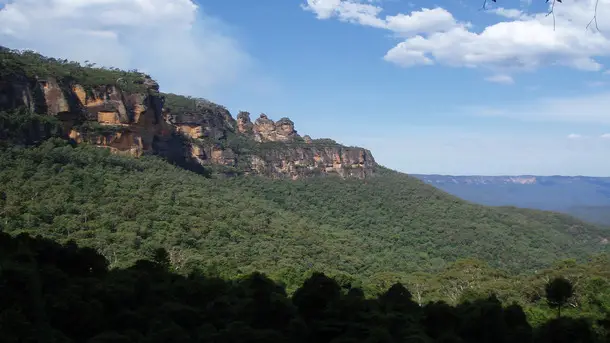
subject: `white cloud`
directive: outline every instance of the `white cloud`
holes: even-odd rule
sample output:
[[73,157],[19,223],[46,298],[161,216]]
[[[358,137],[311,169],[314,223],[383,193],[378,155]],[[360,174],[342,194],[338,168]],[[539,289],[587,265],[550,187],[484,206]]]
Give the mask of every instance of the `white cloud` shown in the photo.
[[600,137],[600,138],[605,139],[606,139],[610,140],[610,133],[605,133],[604,135],[603,133]]
[[251,69],[252,59],[225,30],[223,23],[202,13],[192,0],[14,0],[0,10],[0,42],[10,48],[35,50],[46,55],[80,61],[91,60],[100,65],[131,69],[135,68],[151,73],[153,77],[159,80],[164,90],[200,95],[207,95],[212,89],[235,82]]
[[583,136],[579,134],[576,134],[572,133],[567,136],[568,139],[574,139],[572,140],[579,139],[583,138]]
[[400,56],[405,59],[409,58],[406,52],[415,51],[426,55],[437,63],[457,67],[482,67],[507,71],[535,69],[545,64],[557,64],[583,70],[599,70],[602,66],[592,59],[592,55],[610,54],[610,42],[599,34],[588,34],[575,28],[565,29],[560,33],[553,31],[553,27],[536,20],[524,21],[503,22],[487,27],[482,33],[473,33],[460,26],[450,31],[434,33],[426,37],[418,36],[410,38],[399,44],[388,52],[386,59],[395,61],[396,57],[390,59],[388,56]]
[[333,15],[342,2],[342,0],[309,0],[306,5],[301,6],[305,9],[314,12],[317,16],[318,19],[328,19],[333,16]]
[[419,11],[415,11],[408,15],[400,14],[393,16],[388,16],[385,18],[386,28],[392,31],[405,36],[421,33],[426,33],[450,30],[459,25],[451,13],[442,8],[438,8],[430,9],[424,8]]
[[494,13],[500,16],[511,19],[517,19],[526,18],[527,16],[523,11],[516,9],[509,9],[503,8],[499,8],[491,9],[490,12]]
[[[595,0],[570,1],[555,6],[555,19],[546,12],[529,14],[517,9],[497,8],[489,11],[506,19],[486,27],[479,31],[473,31],[471,25],[459,22],[451,13],[442,8],[427,9],[381,18],[382,7],[363,3],[357,0],[307,0],[308,4],[305,8],[317,14],[319,18],[328,19],[334,17],[343,20],[386,29],[403,36],[404,40],[386,53],[385,60],[404,67],[437,64],[455,67],[486,68],[505,75],[518,71],[534,70],[543,66],[558,65],[585,71],[599,71],[603,67],[595,58],[610,56],[610,21],[599,20],[600,32],[591,29],[585,30],[595,11]],[[599,0],[597,18],[610,18],[610,0]],[[367,18],[366,23],[361,19],[346,20],[348,6],[369,9],[357,12]]]
[[514,79],[509,75],[502,74],[498,74],[486,78],[487,81],[502,84],[514,84]]
[[380,14],[383,10],[381,7],[360,1],[356,0],[307,0],[307,4],[302,6],[306,10],[315,13],[318,19],[329,19],[335,17],[341,21],[348,22],[378,28],[386,29],[403,36],[410,36],[415,34],[445,31],[458,26],[468,26],[468,24],[461,24],[457,22],[451,13],[444,9],[439,7],[431,9],[423,8],[419,11],[414,11],[409,14],[399,14],[382,18],[381,19]]
[[335,16],[342,21],[355,23],[368,26],[379,27],[384,27],[385,23],[377,17],[382,10],[382,8],[370,4],[350,1],[336,0],[308,0],[306,5],[302,6],[304,9],[315,13],[318,19],[328,19]]

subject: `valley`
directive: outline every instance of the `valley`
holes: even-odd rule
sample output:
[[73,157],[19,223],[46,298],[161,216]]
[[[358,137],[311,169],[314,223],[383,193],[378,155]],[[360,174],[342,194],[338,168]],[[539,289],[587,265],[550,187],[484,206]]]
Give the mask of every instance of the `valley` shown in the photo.
[[610,177],[560,176],[462,176],[426,175],[412,174],[416,178],[456,196],[472,202],[492,206],[511,206],[561,212],[573,215],[583,220],[604,225],[610,225]]
[[[484,178],[473,180],[404,174],[378,164],[369,149],[343,145],[331,139],[301,136],[287,116],[275,121],[263,113],[253,122],[248,112],[239,112],[235,118],[225,107],[206,100],[161,92],[162,87],[142,72],[90,67],[33,53],[0,49],[0,277],[0,286],[12,291],[10,299],[1,300],[0,330],[11,332],[16,342],[23,335],[57,336],[56,341],[127,342],[152,337],[164,342],[181,336],[183,342],[210,339],[239,342],[255,333],[267,341],[337,342],[332,338],[343,334],[358,342],[361,327],[368,333],[387,330],[394,337],[436,337],[436,314],[473,319],[459,323],[464,327],[451,334],[471,339],[467,330],[482,307],[501,314],[495,323],[515,326],[495,334],[505,340],[525,330],[524,337],[547,337],[546,325],[554,325],[555,307],[546,302],[544,287],[554,278],[564,277],[579,287],[572,297],[574,305],[563,312],[576,323],[603,338],[608,310],[610,230],[562,213],[512,207],[495,207],[475,204],[488,198],[493,206],[507,205],[495,192],[483,190],[492,183],[496,192],[508,188],[526,192],[524,186],[570,188],[568,180],[520,178],[498,182]],[[604,179],[582,194],[583,205],[602,206]],[[567,203],[558,190],[554,197],[529,189],[543,198],[529,197],[531,204],[546,204],[546,211]],[[144,319],[146,313],[154,313],[155,326]],[[275,317],[274,326],[257,318]],[[320,321],[341,328],[329,331]],[[354,312],[362,316],[347,319]]]

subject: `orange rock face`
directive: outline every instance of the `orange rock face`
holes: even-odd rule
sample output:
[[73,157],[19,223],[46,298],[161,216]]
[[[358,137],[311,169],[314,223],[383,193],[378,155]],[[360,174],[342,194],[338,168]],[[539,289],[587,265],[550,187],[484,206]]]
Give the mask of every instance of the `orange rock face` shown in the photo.
[[298,137],[297,132],[294,128],[294,124],[289,118],[281,118],[277,123],[267,117],[265,114],[261,114],[259,118],[254,122],[253,129],[255,140],[259,142],[292,142]]

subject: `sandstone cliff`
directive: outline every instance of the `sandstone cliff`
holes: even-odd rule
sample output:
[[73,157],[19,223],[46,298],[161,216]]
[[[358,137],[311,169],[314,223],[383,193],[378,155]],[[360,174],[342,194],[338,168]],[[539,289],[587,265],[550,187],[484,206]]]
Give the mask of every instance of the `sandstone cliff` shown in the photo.
[[330,174],[336,174],[342,177],[366,178],[373,175],[375,168],[375,160],[369,151],[361,148],[355,148],[340,146],[330,146],[306,144],[272,148],[252,156],[251,161],[251,169],[258,174],[278,176],[289,176],[294,179],[305,176],[310,176]]
[[[193,166],[221,166],[224,171],[280,177],[296,178],[317,175],[335,174],[344,177],[364,178],[373,175],[376,167],[374,158],[367,149],[342,146],[330,140],[313,140],[308,136],[299,136],[292,121],[285,117],[275,122],[262,113],[253,123],[248,112],[240,112],[235,120],[226,108],[204,100],[159,92],[159,85],[145,74],[120,72],[113,70],[85,68],[73,63],[66,66],[54,60],[34,55],[25,56],[15,52],[0,50],[5,60],[21,62],[23,58],[38,58],[37,63],[47,63],[54,67],[33,72],[26,67],[0,64],[0,110],[9,110],[26,106],[30,111],[57,117],[63,125],[65,134],[76,142],[84,142],[108,148],[117,153],[138,157],[144,154],[159,154],[176,163]],[[70,68],[66,74],[56,76],[59,67]],[[85,82],[74,75],[81,75]],[[108,82],[100,82],[100,77]]]

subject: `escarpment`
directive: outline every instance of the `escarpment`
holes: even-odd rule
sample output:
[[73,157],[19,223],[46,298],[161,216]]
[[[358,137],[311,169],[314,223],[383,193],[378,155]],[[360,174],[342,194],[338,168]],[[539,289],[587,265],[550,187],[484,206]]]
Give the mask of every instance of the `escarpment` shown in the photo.
[[75,63],[48,58],[29,52],[19,52],[2,49],[0,63],[0,111],[26,108],[30,112],[52,116],[60,120],[65,135],[78,143],[84,142],[109,149],[116,153],[137,157],[147,154],[158,154],[183,165],[210,167],[220,172],[255,174],[278,178],[298,178],[319,175],[338,175],[342,177],[367,178],[375,173],[376,163],[369,150],[343,146],[331,140],[315,140],[307,136],[301,137],[295,129],[295,125],[287,116],[275,121],[262,113],[253,123],[248,112],[240,112],[235,120],[226,108],[206,100],[159,92],[159,85],[146,74],[108,69],[85,67]]

